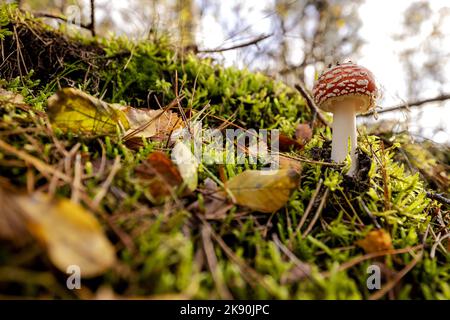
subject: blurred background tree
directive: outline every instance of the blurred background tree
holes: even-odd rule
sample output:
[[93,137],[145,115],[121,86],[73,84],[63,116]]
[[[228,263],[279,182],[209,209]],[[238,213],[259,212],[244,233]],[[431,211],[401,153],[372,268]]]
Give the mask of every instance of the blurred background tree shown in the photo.
[[[135,38],[151,40],[162,33],[167,33],[180,50],[192,50],[202,56],[211,57],[221,63],[263,72],[290,85],[303,81],[311,88],[314,77],[330,63],[351,59],[356,61],[367,56],[361,49],[372,40],[362,36],[363,30],[367,23],[361,13],[361,6],[374,2],[359,0],[289,0],[247,1],[231,0],[227,1],[211,0],[137,0],[117,1],[95,0],[95,29],[99,35],[117,34]],[[423,99],[436,98],[432,107],[450,117],[450,105],[445,103],[450,92],[450,81],[446,75],[450,69],[449,59],[450,41],[448,31],[450,27],[450,8],[442,1],[406,1],[376,1],[379,11],[373,12],[380,27],[386,27],[385,15],[399,6],[403,15],[396,17],[400,25],[392,25],[392,37],[396,48],[378,47],[380,53],[389,49],[397,55],[402,67],[402,75],[393,75],[402,82],[398,93],[389,87],[383,87],[384,99],[380,102],[383,106],[417,102]],[[87,26],[91,21],[90,0],[16,0],[24,10],[59,15],[67,14],[69,6],[80,7],[81,22]],[[419,126],[429,126],[431,121],[422,111],[430,106],[426,103],[404,122],[415,125],[425,119]],[[427,136],[445,133],[439,140],[450,141],[450,120],[440,124],[436,123]],[[383,80],[391,78],[389,67],[384,70],[374,70],[376,77],[380,71]],[[396,117],[394,111],[385,116],[388,120]],[[378,55],[371,52],[372,59]]]

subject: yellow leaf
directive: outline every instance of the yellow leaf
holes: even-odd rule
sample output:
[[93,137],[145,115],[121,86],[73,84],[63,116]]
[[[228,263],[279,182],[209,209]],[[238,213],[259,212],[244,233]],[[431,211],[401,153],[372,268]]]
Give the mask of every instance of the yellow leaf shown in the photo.
[[373,230],[368,233],[365,238],[356,242],[357,245],[364,249],[365,253],[370,253],[392,249],[392,242],[390,234],[382,229],[377,230]]
[[74,132],[88,134],[115,134],[118,126],[125,130],[129,129],[129,124],[126,116],[117,106],[109,104],[91,96],[79,90],[71,88],[65,88],[52,95],[48,100],[48,113],[52,124],[65,131],[70,130]]
[[90,277],[99,275],[103,273],[114,264],[116,258],[114,248],[104,234],[100,225],[95,217],[89,212],[79,205],[72,202],[67,199],[53,200],[43,194],[37,193],[30,196],[18,196],[17,202],[23,211],[29,232],[43,244],[46,248],[50,259],[55,266],[62,271],[66,272],[68,266],[75,265],[79,267],[81,272],[81,277]]
[[284,206],[287,202],[293,189],[297,187],[299,180],[299,171],[291,169],[281,169],[279,170],[267,171],[249,170],[245,171],[229,180],[226,186],[233,196],[235,203],[252,209],[258,211],[269,213],[278,210]]

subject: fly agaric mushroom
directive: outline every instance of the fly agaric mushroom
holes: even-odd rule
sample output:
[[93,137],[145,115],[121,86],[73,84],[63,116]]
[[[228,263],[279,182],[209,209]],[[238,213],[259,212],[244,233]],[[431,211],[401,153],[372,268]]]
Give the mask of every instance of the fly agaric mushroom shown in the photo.
[[349,147],[348,142],[350,137],[350,154],[352,162],[348,175],[353,175],[357,168],[357,159],[356,150],[357,144],[356,115],[360,113],[364,113],[374,108],[376,98],[378,93],[373,74],[365,68],[351,62],[347,62],[332,67],[320,75],[314,86],[313,91],[314,99],[319,108],[327,112],[333,113],[333,118],[332,131],[333,135],[332,142],[332,152],[331,156],[332,160],[338,163],[343,162],[347,156]]

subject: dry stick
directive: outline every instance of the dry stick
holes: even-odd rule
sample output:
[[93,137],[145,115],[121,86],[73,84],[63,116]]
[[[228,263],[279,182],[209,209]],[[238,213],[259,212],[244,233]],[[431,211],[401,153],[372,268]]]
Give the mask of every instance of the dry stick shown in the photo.
[[420,252],[417,257],[416,257],[404,268],[398,273],[396,274],[394,278],[381,289],[375,293],[370,296],[369,296],[368,300],[377,300],[381,298],[388,292],[393,289],[398,282],[419,262],[423,255],[423,252]]
[[450,238],[450,233],[449,233],[442,237],[439,236],[435,244],[434,243],[430,252],[430,258],[432,258],[432,260],[435,256],[435,253],[437,249],[437,247],[441,244],[444,239]]
[[[61,15],[57,15],[49,13],[41,12],[34,12],[33,15],[34,17],[39,18],[46,18],[59,20],[63,22],[68,23],[69,21],[67,18]],[[89,24],[84,24],[82,23],[79,25],[78,26],[84,29],[86,29],[92,32],[91,25]]]
[[314,204],[316,198],[320,191],[323,181],[323,179],[320,179],[313,194],[303,215],[296,229],[294,234],[293,234],[292,238],[295,238],[296,236],[300,231],[311,211]]
[[269,35],[262,35],[252,40],[236,45],[229,47],[213,49],[198,50],[197,53],[215,53],[233,50],[246,47],[249,46],[254,45],[272,36],[272,34],[267,34]]
[[434,193],[428,192],[427,192],[426,196],[431,199],[434,200],[435,200],[443,204],[450,205],[450,199],[445,197],[441,194]]
[[366,117],[370,116],[374,114],[378,114],[396,111],[407,109],[407,110],[411,107],[419,107],[425,104],[433,102],[445,101],[450,99],[450,94],[443,94],[436,97],[411,102],[395,106],[381,109],[382,110],[373,111],[365,114],[361,114],[357,116],[360,117]]
[[[414,250],[423,248],[423,245],[418,245],[416,246],[399,249],[393,250],[392,249],[380,251],[375,252],[367,254],[363,256],[356,257],[351,260],[344,263],[340,265],[338,269],[335,271],[339,272],[343,271],[352,267],[364,261],[375,258],[388,255],[393,255],[411,252],[412,251]],[[332,273],[328,271],[325,272],[321,273],[322,277],[329,277]]]
[[315,103],[313,99],[305,87],[302,83],[299,83],[294,86],[298,90],[305,100],[308,106],[313,114],[313,120],[311,124],[311,128],[313,128],[314,117],[315,119],[316,115],[320,121],[325,125],[329,127],[331,126],[330,124],[324,117]]
[[93,37],[97,36],[96,35],[95,26],[95,0],[90,0],[91,17],[91,21],[89,27],[90,30]]
[[101,201],[107,193],[110,186],[116,174],[121,167],[120,160],[120,156],[116,156],[114,163],[109,174],[107,178],[102,185],[101,189],[100,190],[96,195],[93,200],[93,203],[94,207],[98,207]]
[[0,139],[0,148],[16,156],[26,162],[32,165],[39,171],[44,174],[57,176],[57,177],[65,182],[70,183],[72,179],[68,176],[49,165],[23,151],[19,150]]
[[305,238],[309,233],[312,229],[320,215],[320,213],[321,213],[329,194],[329,189],[327,188],[322,198],[319,206],[314,217],[310,223],[308,227],[305,231],[302,236],[302,238]]
[[81,162],[81,157],[80,153],[77,153],[76,156],[75,160],[74,173],[74,177],[72,185],[72,188],[71,201],[75,203],[79,203],[81,184],[82,169]]
[[234,298],[233,297],[225,284],[223,280],[222,274],[218,272],[219,270],[217,260],[211,240],[211,230],[203,225],[201,231],[202,240],[203,244],[203,247],[208,265],[217,289],[221,299],[225,299],[229,300]]
[[274,242],[279,248],[295,265],[297,267],[303,272],[305,276],[314,281],[314,278],[311,277],[311,270],[307,270],[309,267],[309,265],[301,261],[281,242],[276,234],[273,234],[273,238],[272,236]]
[[212,238],[216,241],[225,253],[229,258],[231,260],[237,265],[240,271],[242,276],[249,284],[249,285],[254,286],[254,282],[257,281],[260,285],[264,287],[264,289],[271,293],[273,293],[271,286],[267,284],[265,279],[258,273],[250,267],[238,256],[233,252],[229,246],[225,243],[221,237],[214,232],[209,224],[202,216],[198,216],[205,226],[210,229],[211,234]]
[[374,224],[377,229],[381,229],[381,227],[376,218],[372,213],[370,210],[361,198],[359,196],[358,200],[360,204],[366,213],[372,220],[374,223]]

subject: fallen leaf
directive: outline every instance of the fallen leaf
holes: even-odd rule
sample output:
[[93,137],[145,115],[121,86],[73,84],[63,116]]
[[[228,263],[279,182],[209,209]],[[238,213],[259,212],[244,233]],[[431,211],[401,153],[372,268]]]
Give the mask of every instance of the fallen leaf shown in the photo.
[[48,113],[52,124],[65,131],[72,130],[70,131],[86,134],[116,134],[118,125],[123,130],[123,138],[127,141],[134,139],[133,143],[139,145],[141,138],[150,138],[155,137],[161,139],[165,139],[172,134],[173,131],[183,128],[183,123],[177,114],[167,110],[140,109],[116,104],[110,104],[89,95],[83,91],[72,88],[65,88],[52,95],[48,100]]
[[279,170],[267,171],[249,170],[245,171],[229,180],[226,184],[226,188],[230,191],[233,196],[235,203],[252,209],[258,211],[270,213],[278,210],[284,206],[289,199],[291,193],[298,185],[300,177],[298,171],[291,169],[281,169]]
[[80,90],[69,88],[65,88],[52,95],[48,100],[48,112],[51,123],[64,131],[70,130],[74,132],[86,134],[116,134],[118,125],[125,130],[129,129],[129,124],[126,115],[117,107],[102,101],[87,94]]
[[169,196],[173,193],[174,189],[182,184],[183,180],[177,168],[166,154],[157,150],[156,152],[151,153],[145,161],[135,169],[139,177],[148,181],[148,187],[150,192],[157,202],[161,201],[164,197]]
[[298,142],[303,145],[304,145],[311,140],[312,136],[312,131],[310,126],[308,125],[310,124],[299,124],[298,126],[297,124],[295,135],[297,142]]
[[180,173],[185,183],[189,190],[193,191],[197,188],[198,180],[198,176],[197,169],[198,171],[199,162],[191,151],[189,147],[182,141],[178,141],[175,145],[172,151],[172,157],[173,161],[177,166]]
[[282,152],[286,152],[292,150],[290,149],[297,150],[302,150],[304,146],[304,145],[293,139],[288,137],[288,136],[281,134],[279,136],[279,150]]
[[386,231],[382,229],[377,230],[373,230],[368,233],[365,238],[356,242],[357,245],[364,249],[365,253],[370,253],[387,250],[392,249],[392,242],[390,234]]
[[115,249],[104,234],[100,225],[94,216],[89,212],[79,205],[74,203],[67,199],[54,200],[41,193],[36,193],[30,196],[26,195],[17,196],[17,203],[22,210],[26,225],[31,235],[44,245],[53,264],[64,273],[69,265],[75,265],[80,268],[82,277],[93,277],[103,273],[115,263]]
[[175,130],[183,128],[183,123],[177,114],[167,110],[140,109],[129,107],[119,107],[119,110],[123,111],[128,120],[130,127],[125,134],[126,140],[133,138],[148,138],[155,137],[164,138],[169,136]]

